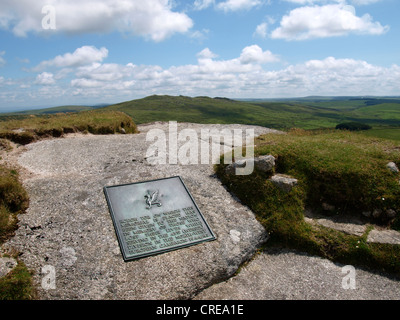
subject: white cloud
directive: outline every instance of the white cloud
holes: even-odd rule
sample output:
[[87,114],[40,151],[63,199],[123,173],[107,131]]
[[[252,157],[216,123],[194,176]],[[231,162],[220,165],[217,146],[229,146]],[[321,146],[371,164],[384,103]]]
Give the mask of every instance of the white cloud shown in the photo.
[[55,84],[55,81],[53,73],[43,72],[36,77],[35,84],[44,85],[50,85]]
[[[64,0],[52,0],[50,4],[54,7],[56,15],[56,29],[50,32],[60,32],[70,34],[103,33],[118,31],[144,37],[156,41],[161,41],[174,34],[187,32],[193,26],[193,22],[185,13],[173,12],[170,0],[105,0],[101,1],[93,0],[68,1]],[[49,30],[43,30],[42,21],[45,16],[42,12],[42,7],[49,5],[49,0],[20,0],[16,1],[10,0],[1,0],[0,5],[0,28],[12,31],[17,36],[25,36],[30,32],[49,33]]]
[[208,29],[203,29],[200,31],[201,30],[196,30],[192,32],[191,31],[188,35],[191,39],[195,40],[200,43],[201,42],[206,39],[207,39],[208,35],[208,33],[211,31]]
[[[400,67],[396,65],[386,68],[372,65],[364,61],[349,59],[338,59],[331,57],[321,60],[312,60],[296,65],[290,65],[284,68],[276,70],[269,70],[261,63],[276,61],[276,57],[267,51],[262,50],[256,46],[251,46],[243,49],[239,57],[228,60],[215,60],[216,55],[207,48],[198,54],[198,63],[193,65],[175,66],[165,69],[158,66],[116,65],[103,65],[91,70],[87,69],[87,73],[76,74],[76,78],[71,81],[75,94],[93,97],[108,95],[121,95],[120,100],[127,99],[133,95],[168,94],[177,95],[177,94],[240,97],[272,97],[313,95],[317,94],[328,95],[398,94],[400,78]],[[103,68],[107,69],[112,76],[105,78],[99,77]]]
[[326,0],[284,0],[284,1],[293,3],[303,5],[307,4],[308,5],[321,2],[324,1],[326,2]]
[[94,63],[87,66],[80,67],[75,74],[77,78],[99,81],[116,81],[127,78],[127,77],[131,76],[135,66],[131,64],[125,66],[117,64],[106,64]]
[[253,36],[258,37],[260,37],[264,39],[267,38],[268,34],[267,32],[268,30],[268,24],[265,22],[264,22],[260,24],[256,27],[256,29],[253,35]]
[[279,61],[279,58],[271,52],[269,51],[264,51],[257,45],[253,45],[244,48],[239,58],[239,61],[243,64],[254,64],[252,63],[261,64],[275,62]]
[[[176,90],[177,87],[185,91],[190,91],[200,87],[204,89],[208,86],[227,86],[226,82],[235,80],[237,76],[252,72],[261,71],[263,64],[279,61],[278,57],[267,50],[263,51],[258,45],[253,45],[244,48],[238,58],[227,60],[216,60],[217,56],[207,47],[197,54],[198,63],[194,65],[174,66],[168,69],[164,69],[158,66],[140,66],[130,63],[126,65],[94,63],[76,68],[74,72],[73,78],[70,82],[71,87],[74,88],[74,95],[103,95],[109,92],[121,94],[134,91],[139,92],[146,91],[151,93],[159,90],[163,91]],[[194,88],[190,88],[193,84]]]
[[[0,84],[8,89],[0,92],[0,102],[13,101],[18,98],[21,103],[42,103],[53,98],[53,105],[64,102],[82,103],[77,98],[93,103],[100,101],[119,102],[153,94],[225,96],[235,98],[285,97],[316,95],[398,95],[400,84],[400,67],[396,65],[389,67],[376,66],[362,60],[329,58],[318,60],[314,59],[294,65],[287,65],[279,68],[279,57],[271,52],[256,45],[244,47],[235,59],[223,59],[206,47],[197,54],[197,63],[165,68],[155,65],[118,64],[114,63],[94,62],[74,67],[60,67],[57,72],[41,71],[33,82],[0,78]],[[42,85],[40,90],[34,91],[35,86],[28,88],[30,84]],[[62,76],[57,73],[66,70]],[[274,63],[272,70],[269,63]]]
[[383,26],[378,22],[374,22],[371,16],[368,13],[361,17],[356,16],[349,7],[338,4],[320,6],[307,6],[294,9],[287,15],[283,17],[278,28],[272,31],[271,38],[275,39],[298,40],[304,40],[316,38],[322,38],[347,35],[351,33],[362,34],[379,35],[388,31],[389,26]]
[[217,57],[217,55],[212,52],[211,51],[209,48],[206,48],[204,49],[196,55],[200,59],[212,59]]
[[104,60],[108,55],[108,50],[103,47],[100,50],[93,46],[82,46],[74,51],[73,53],[66,53],[62,55],[57,56],[53,59],[41,62],[38,66],[33,69],[35,71],[39,71],[49,67],[65,68],[68,67],[77,67],[90,64],[94,62],[100,62]]
[[224,11],[230,11],[247,10],[260,5],[264,2],[260,0],[226,0],[226,1],[218,3],[217,8]]
[[217,2],[216,0],[195,0],[193,6],[193,10],[203,10],[208,8],[212,6],[218,10],[221,10],[227,12],[231,11],[248,10],[252,9],[254,7],[264,4],[267,0],[225,0]]

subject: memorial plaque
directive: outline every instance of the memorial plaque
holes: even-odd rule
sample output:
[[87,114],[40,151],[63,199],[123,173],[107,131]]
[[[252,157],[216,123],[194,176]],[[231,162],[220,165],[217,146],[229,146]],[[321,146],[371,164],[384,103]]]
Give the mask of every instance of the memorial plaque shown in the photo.
[[186,247],[208,241],[215,240],[215,236],[197,206],[194,200],[180,177],[175,177],[115,186],[104,187],[104,191],[116,233],[124,260],[127,261]]

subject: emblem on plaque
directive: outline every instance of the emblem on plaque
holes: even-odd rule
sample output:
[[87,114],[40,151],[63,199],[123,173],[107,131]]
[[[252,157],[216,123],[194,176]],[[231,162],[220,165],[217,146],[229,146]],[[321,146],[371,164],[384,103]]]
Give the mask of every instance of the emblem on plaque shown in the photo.
[[156,205],[161,208],[162,204],[158,199],[159,191],[157,190],[153,192],[149,191],[148,192],[144,197],[146,199],[146,203],[147,205],[146,209],[152,209],[150,208],[154,205]]

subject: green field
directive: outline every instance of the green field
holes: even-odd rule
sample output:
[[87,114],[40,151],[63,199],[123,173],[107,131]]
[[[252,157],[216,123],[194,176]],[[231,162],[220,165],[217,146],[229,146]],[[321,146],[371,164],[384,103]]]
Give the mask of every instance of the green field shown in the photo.
[[387,127],[384,126],[380,127],[376,127],[371,130],[366,131],[361,133],[367,136],[381,138],[393,140],[400,141],[400,127]]

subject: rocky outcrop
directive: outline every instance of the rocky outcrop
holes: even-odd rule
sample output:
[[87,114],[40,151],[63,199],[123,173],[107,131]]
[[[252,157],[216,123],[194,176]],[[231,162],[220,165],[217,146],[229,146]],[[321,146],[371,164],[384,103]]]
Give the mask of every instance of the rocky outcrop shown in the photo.
[[387,167],[390,171],[394,173],[398,173],[400,172],[398,167],[397,166],[394,162],[389,162],[387,165]]
[[[224,282],[215,285],[205,290],[195,298],[199,300],[307,300],[400,300],[400,294],[397,281],[379,274],[370,273],[362,269],[334,263],[328,260],[294,251],[284,250],[275,251],[270,250],[260,254],[236,276]],[[353,286],[350,280],[353,276]]]
[[267,156],[262,156],[254,158],[242,159],[236,161],[231,164],[230,164],[225,168],[225,172],[229,175],[234,175],[238,174],[237,168],[238,169],[246,168],[249,164],[252,168],[264,173],[272,173],[274,169],[275,165],[275,158],[271,155],[265,155]]
[[292,188],[296,186],[298,184],[298,180],[294,178],[287,175],[279,174],[275,174],[277,175],[273,175],[269,180],[275,185],[282,190],[288,193],[292,190]]
[[275,186],[288,193],[298,184],[298,180],[290,176],[282,174],[274,174],[275,164],[276,160],[274,156],[270,155],[263,155],[265,156],[260,156],[253,159],[242,159],[235,162],[229,165],[225,168],[225,172],[229,175],[233,175],[237,174],[236,168],[243,168],[247,166],[249,161],[252,161],[254,164],[254,168],[260,172],[271,176],[268,180],[272,182]]
[[[146,135],[151,129],[164,130],[168,138],[168,123],[157,123],[139,127],[141,134],[100,136],[86,135],[75,135],[65,138],[42,141],[26,146],[26,151],[19,156],[18,161],[21,167],[23,182],[30,196],[30,206],[27,213],[20,216],[19,228],[13,238],[4,245],[21,253],[19,257],[34,273],[34,280],[40,299],[189,299],[208,286],[232,276],[242,264],[253,256],[256,251],[267,239],[268,235],[249,209],[233,198],[214,175],[213,164],[186,165],[176,164],[153,165],[145,156],[151,143],[146,141]],[[216,236],[217,240],[162,254],[128,262],[123,261],[103,191],[103,187],[180,175]],[[232,129],[252,127],[257,135],[270,132],[267,128],[230,125],[223,126],[187,124],[179,124],[177,130],[192,129],[198,132],[203,128]],[[44,286],[43,281],[52,275],[55,279],[54,286]]]
[[255,168],[264,173],[272,172],[275,166],[275,162],[276,158],[271,155],[263,155],[265,156],[256,157],[254,160],[254,164]]

